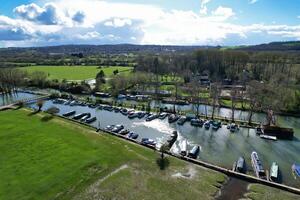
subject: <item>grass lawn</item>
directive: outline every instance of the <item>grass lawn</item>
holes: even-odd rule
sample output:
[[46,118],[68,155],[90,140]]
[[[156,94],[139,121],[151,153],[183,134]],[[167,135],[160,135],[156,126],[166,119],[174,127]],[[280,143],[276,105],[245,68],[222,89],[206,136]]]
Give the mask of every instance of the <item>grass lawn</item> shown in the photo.
[[[25,70],[30,73],[34,72],[35,71],[42,71],[48,74],[48,78],[51,79],[56,79],[60,80],[64,79],[71,80],[82,80],[94,78],[96,77],[96,75],[101,69],[98,68],[98,66],[32,66],[28,67],[24,67],[19,69]],[[117,69],[120,73],[121,74],[127,74],[131,72],[133,68],[131,67],[103,67],[102,69],[107,77],[109,77],[113,75],[113,71]]]
[[[222,174],[191,165],[179,160],[169,157],[166,163],[166,169],[161,170],[157,162],[159,155],[151,150],[127,142],[106,134],[97,135],[94,131],[70,122],[55,117],[47,121],[44,113],[30,115],[30,112],[22,110],[0,111],[0,178],[0,199],[8,200],[13,199],[113,199],[212,199],[218,188],[226,177]],[[177,177],[179,173],[189,173],[191,177]]]
[[270,188],[271,187],[264,186],[257,184],[250,184],[249,187],[250,192],[245,195],[246,197],[250,199],[265,200],[299,200],[300,198],[300,196],[290,193],[282,191],[278,189]]

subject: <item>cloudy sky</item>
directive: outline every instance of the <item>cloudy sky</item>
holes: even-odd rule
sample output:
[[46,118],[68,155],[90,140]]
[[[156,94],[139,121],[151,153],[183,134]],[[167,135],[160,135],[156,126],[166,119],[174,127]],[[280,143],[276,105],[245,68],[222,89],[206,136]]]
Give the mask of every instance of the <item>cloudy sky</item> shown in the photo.
[[68,44],[117,44],[122,43],[145,44],[192,45],[243,45],[264,43],[274,41],[281,41],[300,40],[300,0],[150,0],[52,0],[0,0],[0,47],[19,46],[38,46]]

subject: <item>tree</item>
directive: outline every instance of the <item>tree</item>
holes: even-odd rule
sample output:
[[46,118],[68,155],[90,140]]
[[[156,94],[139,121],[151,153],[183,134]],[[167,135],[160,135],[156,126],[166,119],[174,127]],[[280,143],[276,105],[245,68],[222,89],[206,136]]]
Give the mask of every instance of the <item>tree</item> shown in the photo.
[[210,95],[212,99],[213,103],[212,101],[212,108],[213,106],[212,113],[212,119],[214,119],[215,110],[217,105],[219,105],[219,101],[220,91],[221,91],[219,83],[213,83],[212,85],[211,83],[210,90]]
[[36,103],[36,104],[38,108],[38,112],[40,112],[44,104],[44,100],[39,99]]
[[97,73],[96,78],[95,90],[98,91],[99,91],[102,84],[105,84],[106,80],[105,82],[105,75],[103,70],[99,70],[101,71]]
[[118,69],[117,69],[113,71],[113,74],[116,75],[119,73]]

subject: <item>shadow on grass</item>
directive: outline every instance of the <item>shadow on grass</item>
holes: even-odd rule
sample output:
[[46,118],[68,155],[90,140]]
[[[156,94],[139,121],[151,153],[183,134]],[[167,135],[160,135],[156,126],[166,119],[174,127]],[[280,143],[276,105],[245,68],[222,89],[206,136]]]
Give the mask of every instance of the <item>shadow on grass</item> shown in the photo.
[[43,122],[47,122],[54,118],[54,116],[52,115],[47,115],[41,118],[42,123]]
[[28,116],[32,116],[40,112],[41,111],[36,110],[34,111],[29,113]]
[[170,163],[168,158],[164,157],[164,158],[159,157],[161,158],[157,158],[156,163],[159,167],[161,169],[159,170],[163,170],[167,169]]

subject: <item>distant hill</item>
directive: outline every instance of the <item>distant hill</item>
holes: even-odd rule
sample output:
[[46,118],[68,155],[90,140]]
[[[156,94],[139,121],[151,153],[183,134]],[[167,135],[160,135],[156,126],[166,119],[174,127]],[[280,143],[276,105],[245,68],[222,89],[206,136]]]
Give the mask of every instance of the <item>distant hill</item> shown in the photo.
[[117,45],[68,45],[56,46],[40,47],[18,48],[4,48],[0,49],[0,56],[2,52],[7,54],[12,53],[21,53],[28,52],[44,54],[62,54],[83,53],[84,55],[88,55],[100,53],[108,53],[113,54],[128,53],[147,52],[151,53],[174,52],[188,52],[200,49],[214,48],[209,46],[179,46],[157,45],[143,45],[121,44]]
[[255,45],[251,46],[240,46],[233,49],[235,49],[251,51],[300,51],[300,41],[289,41],[287,42],[274,42],[266,44]]

